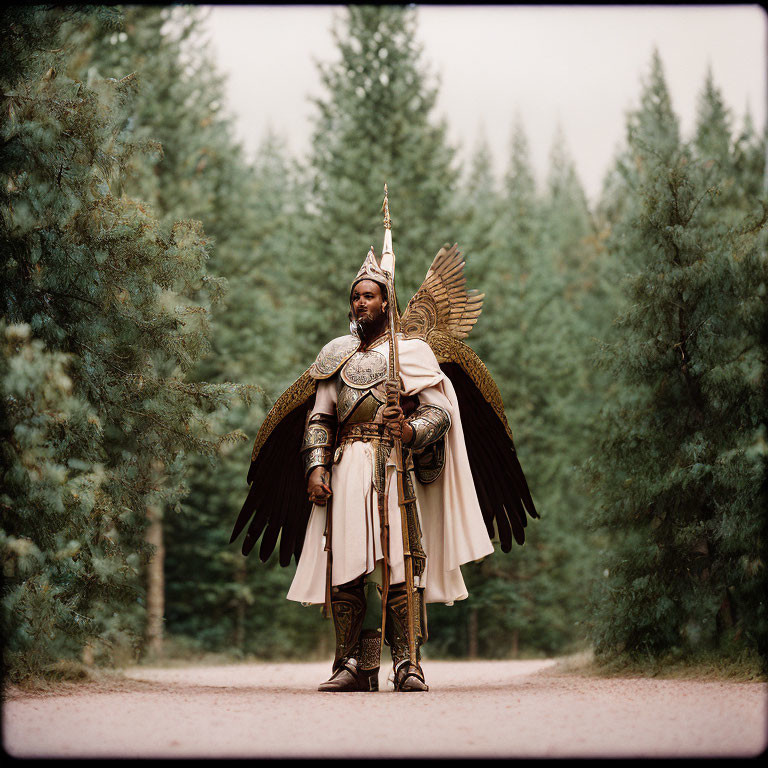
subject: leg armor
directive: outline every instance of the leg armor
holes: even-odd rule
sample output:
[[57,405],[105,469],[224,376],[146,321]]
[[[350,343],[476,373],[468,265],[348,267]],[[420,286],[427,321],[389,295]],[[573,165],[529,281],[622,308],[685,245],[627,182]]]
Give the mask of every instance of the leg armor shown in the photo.
[[360,670],[368,676],[371,690],[378,690],[378,677],[381,655],[381,620],[382,612],[380,596],[377,585],[371,581],[366,581],[366,612],[363,622],[360,640]]
[[373,630],[362,630],[366,609],[364,578],[360,577],[349,583],[332,588],[331,597],[331,607],[336,637],[336,649],[332,676],[317,689],[326,692],[369,691],[378,689],[379,654],[380,636]]
[[386,609],[387,613],[385,639],[391,650],[394,672],[395,691],[428,691],[420,664],[420,647],[426,640],[425,606],[423,600],[423,590],[417,588],[413,596],[417,656],[415,660],[409,659],[407,600],[405,583],[390,586]]

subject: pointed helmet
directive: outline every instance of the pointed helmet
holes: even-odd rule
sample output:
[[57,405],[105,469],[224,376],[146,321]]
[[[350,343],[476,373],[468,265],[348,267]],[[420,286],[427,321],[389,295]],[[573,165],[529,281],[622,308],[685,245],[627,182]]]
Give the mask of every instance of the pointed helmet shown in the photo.
[[355,285],[363,280],[372,280],[386,287],[388,284],[388,277],[381,268],[375,255],[373,245],[371,245],[370,249],[361,267],[351,285],[350,293]]
[[372,280],[387,288],[388,300],[388,306],[394,308],[395,327],[399,329],[399,310],[395,290],[395,256],[392,245],[391,224],[389,213],[387,187],[385,183],[385,196],[383,205],[385,234],[380,264],[377,259],[372,245],[361,267],[352,283],[350,290],[350,297],[355,285],[363,280]]

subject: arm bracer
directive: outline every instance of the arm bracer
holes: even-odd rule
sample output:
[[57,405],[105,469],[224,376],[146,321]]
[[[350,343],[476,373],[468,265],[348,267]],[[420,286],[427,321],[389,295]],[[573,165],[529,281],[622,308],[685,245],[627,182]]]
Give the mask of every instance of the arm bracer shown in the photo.
[[413,437],[408,447],[414,452],[419,452],[441,439],[447,432],[451,425],[451,418],[448,412],[439,406],[423,404],[419,406],[407,420],[413,431]]
[[336,421],[335,417],[329,414],[316,413],[310,416],[305,427],[304,436],[301,450],[305,477],[317,466],[330,467],[332,463],[334,445]]

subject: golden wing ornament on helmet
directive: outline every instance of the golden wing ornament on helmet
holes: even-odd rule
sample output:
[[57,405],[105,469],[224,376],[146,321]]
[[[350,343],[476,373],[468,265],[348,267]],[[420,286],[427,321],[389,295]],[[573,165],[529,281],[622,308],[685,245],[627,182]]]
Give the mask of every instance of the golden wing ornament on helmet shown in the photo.
[[456,392],[469,461],[478,498],[489,537],[494,538],[494,524],[503,551],[510,552],[513,537],[518,544],[523,544],[527,517],[538,518],[525,477],[520,465],[498,387],[484,364],[471,348],[462,342],[477,321],[481,311],[484,295],[474,290],[467,291],[463,259],[455,243],[452,247],[446,244],[437,254],[420,288],[408,304],[400,319],[400,329],[406,338],[420,338],[430,345],[444,374],[450,379]]

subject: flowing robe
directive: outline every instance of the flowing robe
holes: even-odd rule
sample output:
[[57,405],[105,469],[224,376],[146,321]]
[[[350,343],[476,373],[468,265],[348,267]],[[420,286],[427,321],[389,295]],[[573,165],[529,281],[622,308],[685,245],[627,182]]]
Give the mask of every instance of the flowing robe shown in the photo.
[[[425,588],[424,601],[449,603],[466,598],[467,592],[460,570],[460,564],[481,559],[494,551],[480,509],[467,456],[457,398],[451,381],[442,373],[432,349],[422,339],[398,339],[400,377],[406,394],[418,396],[420,403],[440,406],[450,414],[451,426],[446,435],[445,467],[439,477],[425,486],[414,478],[418,511],[423,534],[422,542],[427,558],[425,571],[417,585]],[[373,485],[373,452],[370,443],[357,441],[345,445],[340,460],[331,470],[332,508],[332,585],[344,584],[365,573],[371,573],[382,556],[376,491]],[[299,562],[287,598],[304,603],[324,603],[327,560],[325,548],[326,506],[313,505]],[[392,584],[404,581],[403,549],[393,453],[387,466],[388,510],[390,538],[389,557]],[[336,414],[336,385],[333,377],[319,382],[313,413]],[[385,342],[375,348],[387,358],[389,343]]]

